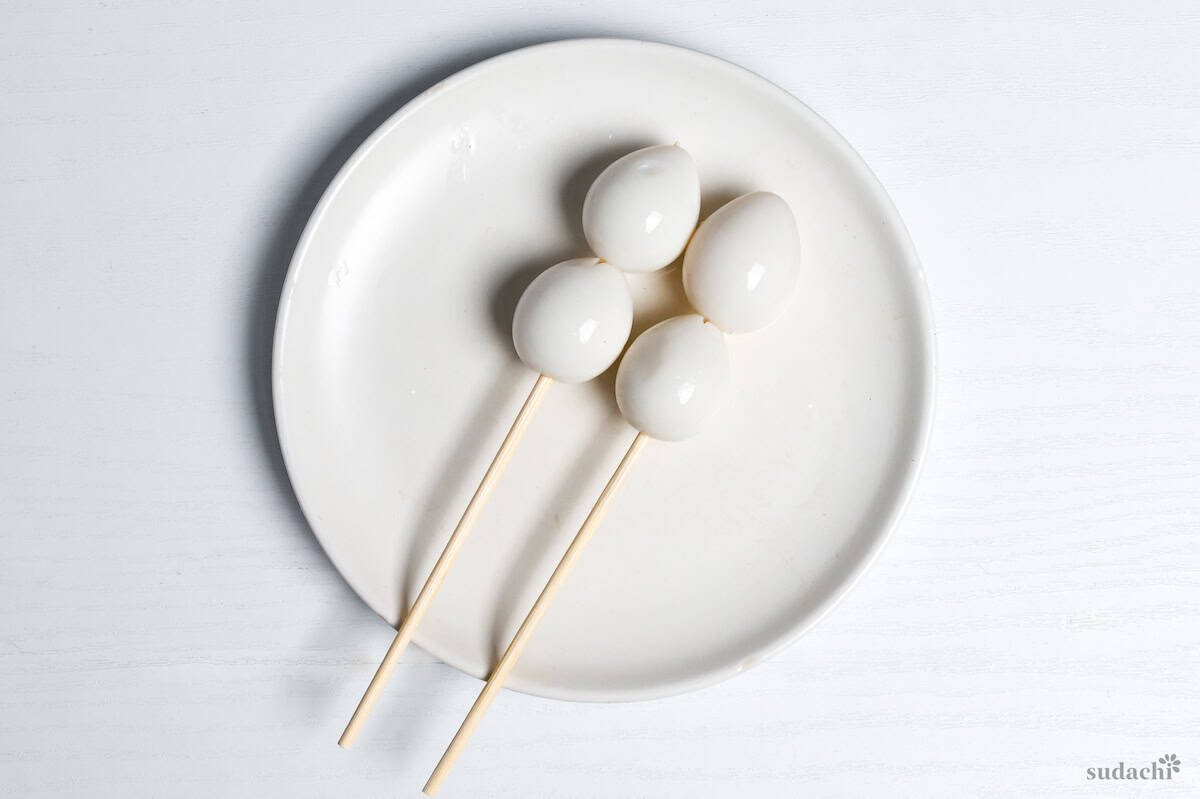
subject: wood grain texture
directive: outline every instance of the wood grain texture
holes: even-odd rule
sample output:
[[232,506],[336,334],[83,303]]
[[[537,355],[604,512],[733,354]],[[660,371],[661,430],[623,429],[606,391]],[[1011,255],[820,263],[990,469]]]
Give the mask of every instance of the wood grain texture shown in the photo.
[[[733,681],[674,700],[610,706],[557,703],[504,692],[458,767],[444,797],[998,797],[1193,796],[1200,792],[1200,201],[1200,20],[1193,4],[1111,4],[1072,9],[1022,1],[965,8],[931,3],[508,3],[447,4],[7,3],[0,28],[0,259],[8,277],[0,296],[0,510],[6,552],[0,562],[0,783],[11,796],[414,796],[480,685],[414,649],[405,656],[365,739],[349,754],[332,743],[392,633],[349,592],[309,534],[282,473],[269,411],[269,339],[284,269],[306,217],[342,160],[401,102],[460,67],[522,44],[584,34],[651,38],[705,50],[758,71],[811,104],[860,150],[897,202],[925,264],[938,323],[941,391],[934,439],[922,482],[904,523],[876,566],[843,604],[798,644]],[[1086,781],[1086,767],[1146,761],[1171,751],[1184,762],[1173,782],[1138,785]]]

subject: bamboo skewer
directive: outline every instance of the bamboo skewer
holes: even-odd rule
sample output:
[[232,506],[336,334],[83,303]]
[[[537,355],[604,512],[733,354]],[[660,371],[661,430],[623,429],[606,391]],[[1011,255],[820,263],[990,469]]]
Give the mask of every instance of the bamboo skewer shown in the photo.
[[497,665],[423,789],[424,794],[434,797],[521,655],[526,645],[602,520],[636,462],[649,437],[644,433],[639,432],[598,499]]
[[367,718],[370,714],[401,655],[411,640],[447,574],[539,407],[554,379],[543,374],[539,376],[496,454],[416,599],[397,630],[395,637],[338,742],[339,746],[347,749],[352,746]]

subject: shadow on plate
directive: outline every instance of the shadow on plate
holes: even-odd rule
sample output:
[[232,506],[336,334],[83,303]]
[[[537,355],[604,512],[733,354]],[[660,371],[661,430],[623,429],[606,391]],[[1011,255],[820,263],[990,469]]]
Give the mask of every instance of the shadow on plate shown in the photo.
[[[438,64],[415,71],[384,98],[373,103],[334,140],[311,165],[302,169],[295,183],[299,188],[288,196],[276,214],[277,220],[261,245],[253,267],[252,285],[249,289],[251,300],[245,331],[244,380],[253,401],[259,436],[266,465],[274,476],[279,495],[288,505],[298,529],[310,530],[288,478],[275,425],[271,379],[274,327],[286,274],[302,232],[318,202],[338,171],[370,134],[399,109],[431,86],[476,63],[506,52],[553,40],[560,37],[531,36],[511,39],[470,48]],[[497,290],[497,307],[493,315],[498,321],[502,314],[500,306],[508,306],[509,325],[515,300],[536,271],[531,261],[526,275],[513,273]],[[312,546],[318,548],[315,536],[305,535]]]

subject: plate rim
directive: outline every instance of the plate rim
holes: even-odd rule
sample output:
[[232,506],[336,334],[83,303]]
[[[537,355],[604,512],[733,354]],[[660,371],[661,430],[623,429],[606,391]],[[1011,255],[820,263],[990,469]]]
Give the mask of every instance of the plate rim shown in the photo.
[[[680,679],[651,683],[640,689],[605,690],[544,685],[535,680],[510,679],[505,687],[538,697],[581,702],[631,702],[671,697],[714,685],[744,672],[788,647],[815,626],[857,585],[887,545],[910,503],[926,463],[937,401],[937,337],[927,279],[910,235],[892,199],[864,159],[828,121],[793,94],[759,74],[725,59],[685,47],[648,40],[617,37],[587,37],[562,39],[525,46],[484,59],[437,82],[401,106],[373,130],[340,167],[309,216],[288,265],[278,305],[272,343],[271,388],[275,431],[292,492],[314,537],[342,579],[374,614],[387,621],[363,596],[332,553],[297,486],[289,439],[282,422],[283,371],[281,364],[294,288],[309,248],[326,213],[337,198],[344,184],[384,137],[422,107],[457,86],[508,61],[551,50],[581,47],[625,47],[656,50],[677,58],[689,59],[760,82],[773,91],[781,102],[809,117],[817,131],[838,149],[885,216],[884,222],[892,229],[903,258],[897,265],[904,273],[911,288],[921,334],[921,361],[924,371],[919,394],[920,414],[914,423],[916,431],[910,467],[905,470],[889,510],[858,562],[848,572],[845,578],[816,602],[813,610],[798,619],[770,641],[745,655],[739,665],[707,668]],[[427,644],[418,628],[411,641],[446,664],[479,680],[485,677],[436,645]]]

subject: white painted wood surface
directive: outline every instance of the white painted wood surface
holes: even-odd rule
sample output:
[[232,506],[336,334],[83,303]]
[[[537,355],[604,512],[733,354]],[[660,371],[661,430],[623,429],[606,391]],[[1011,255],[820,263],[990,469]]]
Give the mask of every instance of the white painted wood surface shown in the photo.
[[[0,794],[15,796],[414,796],[481,685],[414,649],[405,656],[368,730],[352,753],[334,742],[392,635],[347,589],[308,533],[281,470],[268,408],[269,338],[281,275],[306,216],[342,159],[403,100],[462,66],[526,43],[588,34],[652,38],[708,51],[760,72],[808,102],[857,146],[895,198],[925,263],[938,320],[941,372],[938,422],[924,478],[903,527],[860,587],[808,637],[734,681],[669,701],[613,706],[563,704],[505,692],[458,765],[445,797],[979,797],[1200,796],[1200,40],[1200,17],[1193,3],[1065,7],[1032,1],[967,7],[924,3],[506,3],[6,3],[0,11],[0,460],[0,599]],[[1146,762],[1169,751],[1184,762],[1170,783],[1088,782],[1087,767]]]

